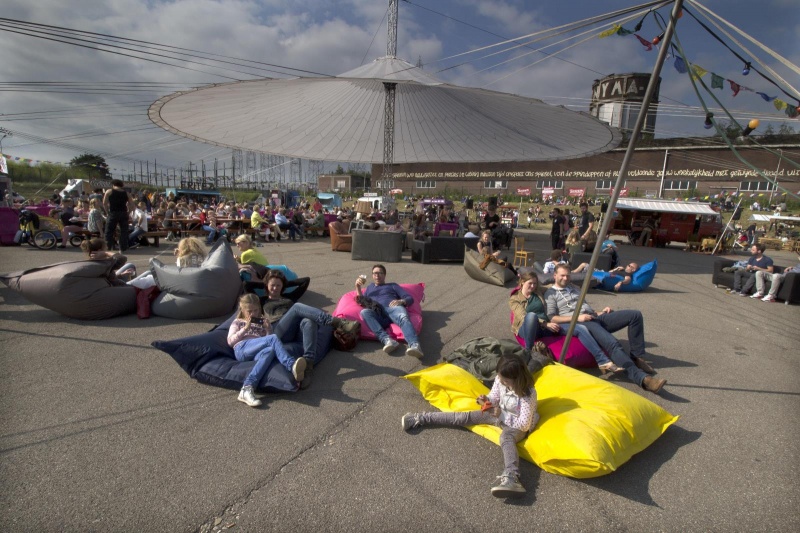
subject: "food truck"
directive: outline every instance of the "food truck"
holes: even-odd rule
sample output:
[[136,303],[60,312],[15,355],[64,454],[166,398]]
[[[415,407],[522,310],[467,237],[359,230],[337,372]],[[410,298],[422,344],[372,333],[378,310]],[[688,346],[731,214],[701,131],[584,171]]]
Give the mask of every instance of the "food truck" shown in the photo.
[[658,220],[657,231],[653,240],[656,246],[665,246],[672,242],[687,242],[690,235],[697,235],[698,239],[721,236],[724,228],[720,213],[707,203],[669,200],[619,198],[609,231],[610,234],[625,235],[634,242],[642,230],[645,222],[650,216]]

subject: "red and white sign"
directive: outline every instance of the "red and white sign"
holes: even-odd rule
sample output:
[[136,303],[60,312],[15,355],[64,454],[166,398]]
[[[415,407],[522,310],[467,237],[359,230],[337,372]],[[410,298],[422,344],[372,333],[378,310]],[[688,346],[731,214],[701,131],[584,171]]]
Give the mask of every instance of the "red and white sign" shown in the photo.
[[552,187],[546,187],[542,188],[542,196],[545,197],[551,197],[554,195],[555,189]]
[[517,195],[524,196],[530,196],[531,194],[531,189],[529,188],[517,188]]
[[[620,191],[619,196],[622,197],[627,197],[629,189],[627,187],[625,188],[621,188]],[[614,191],[613,187],[609,191],[609,195],[613,195]]]
[[569,188],[568,191],[568,196],[575,197],[584,197],[586,189],[584,188]]

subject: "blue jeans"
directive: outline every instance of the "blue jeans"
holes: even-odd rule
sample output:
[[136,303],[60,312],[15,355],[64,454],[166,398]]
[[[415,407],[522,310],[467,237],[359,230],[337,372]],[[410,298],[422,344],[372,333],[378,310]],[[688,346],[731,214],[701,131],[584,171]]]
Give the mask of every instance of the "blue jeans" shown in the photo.
[[[646,374],[635,365],[633,358],[643,357],[645,353],[643,318],[641,312],[634,310],[621,310],[601,315],[590,321],[581,323],[616,365],[624,368],[630,380],[641,386]],[[626,327],[628,328],[628,332],[631,355],[626,354],[619,342],[612,334]]]
[[140,227],[136,226],[132,231],[131,230],[128,236],[128,242],[131,243],[137,243],[140,236],[145,233],[145,230]]
[[[538,316],[534,313],[527,313],[522,325],[517,334],[524,339],[526,349],[531,349],[535,341],[544,336],[555,335],[551,331],[539,325]],[[591,335],[588,329],[580,324],[576,324],[574,335],[594,357],[598,365],[602,365],[611,361]],[[559,324],[560,329],[559,334],[565,336],[569,326],[568,322],[567,324]],[[555,354],[557,359],[559,354]]]
[[303,357],[312,363],[316,363],[319,355],[316,351],[318,325],[330,325],[333,317],[323,311],[301,303],[294,303],[290,309],[273,327],[273,332],[282,342],[302,341],[303,349]]
[[248,361],[255,360],[256,362],[254,366],[244,381],[243,386],[251,386],[256,388],[276,357],[281,364],[291,373],[294,363],[296,359],[289,355],[284,348],[277,336],[273,334],[262,337],[247,339],[237,344],[234,348],[234,354],[237,361]]
[[362,309],[360,315],[369,328],[377,337],[380,342],[384,343],[390,338],[385,329],[393,323],[399,326],[408,345],[418,345],[419,341],[417,335],[411,322],[406,308],[401,305],[390,307],[381,305],[385,313],[379,314],[370,309]]
[[208,236],[206,242],[207,244],[211,244],[213,243],[217,233],[217,229],[211,226],[207,225],[203,225],[202,228],[205,231],[209,231]]

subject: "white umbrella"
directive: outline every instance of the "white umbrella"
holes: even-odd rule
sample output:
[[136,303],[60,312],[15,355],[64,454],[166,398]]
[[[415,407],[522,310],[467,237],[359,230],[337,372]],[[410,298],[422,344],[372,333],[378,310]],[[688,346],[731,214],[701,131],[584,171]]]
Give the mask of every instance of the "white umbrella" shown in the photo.
[[181,136],[216,145],[305,159],[362,163],[384,163],[384,122],[386,102],[385,81],[396,85],[393,163],[455,163],[497,161],[541,161],[584,157],[614,148],[622,140],[619,131],[586,114],[548,105],[539,100],[498,92],[446,84],[403,60],[387,56],[336,77],[320,78],[266,79],[228,83],[172,94],[158,100],[149,108],[149,117],[157,125]]

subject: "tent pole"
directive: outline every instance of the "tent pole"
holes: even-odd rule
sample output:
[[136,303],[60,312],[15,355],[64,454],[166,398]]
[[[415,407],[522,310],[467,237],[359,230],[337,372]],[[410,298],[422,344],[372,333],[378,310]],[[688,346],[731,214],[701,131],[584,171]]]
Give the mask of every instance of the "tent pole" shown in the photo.
[[743,201],[743,197],[740,197],[739,201],[736,206],[731,217],[724,228],[719,240],[716,243],[711,255],[714,256],[718,248],[723,241],[728,231],[732,229],[731,223],[733,222],[734,216],[738,211],[742,201]]
[[[652,98],[659,81],[660,73],[665,60],[683,2],[683,0],[675,0],[675,1],[654,68],[645,93],[621,166],[609,203],[607,213],[613,213],[623,184],[626,177],[629,165],[639,136],[643,128]],[[592,279],[592,274],[597,262],[601,249],[601,243],[605,240],[612,216],[605,216],[603,220],[591,258],[587,274],[582,285],[579,298],[569,326],[559,359],[563,363],[567,351]]]

